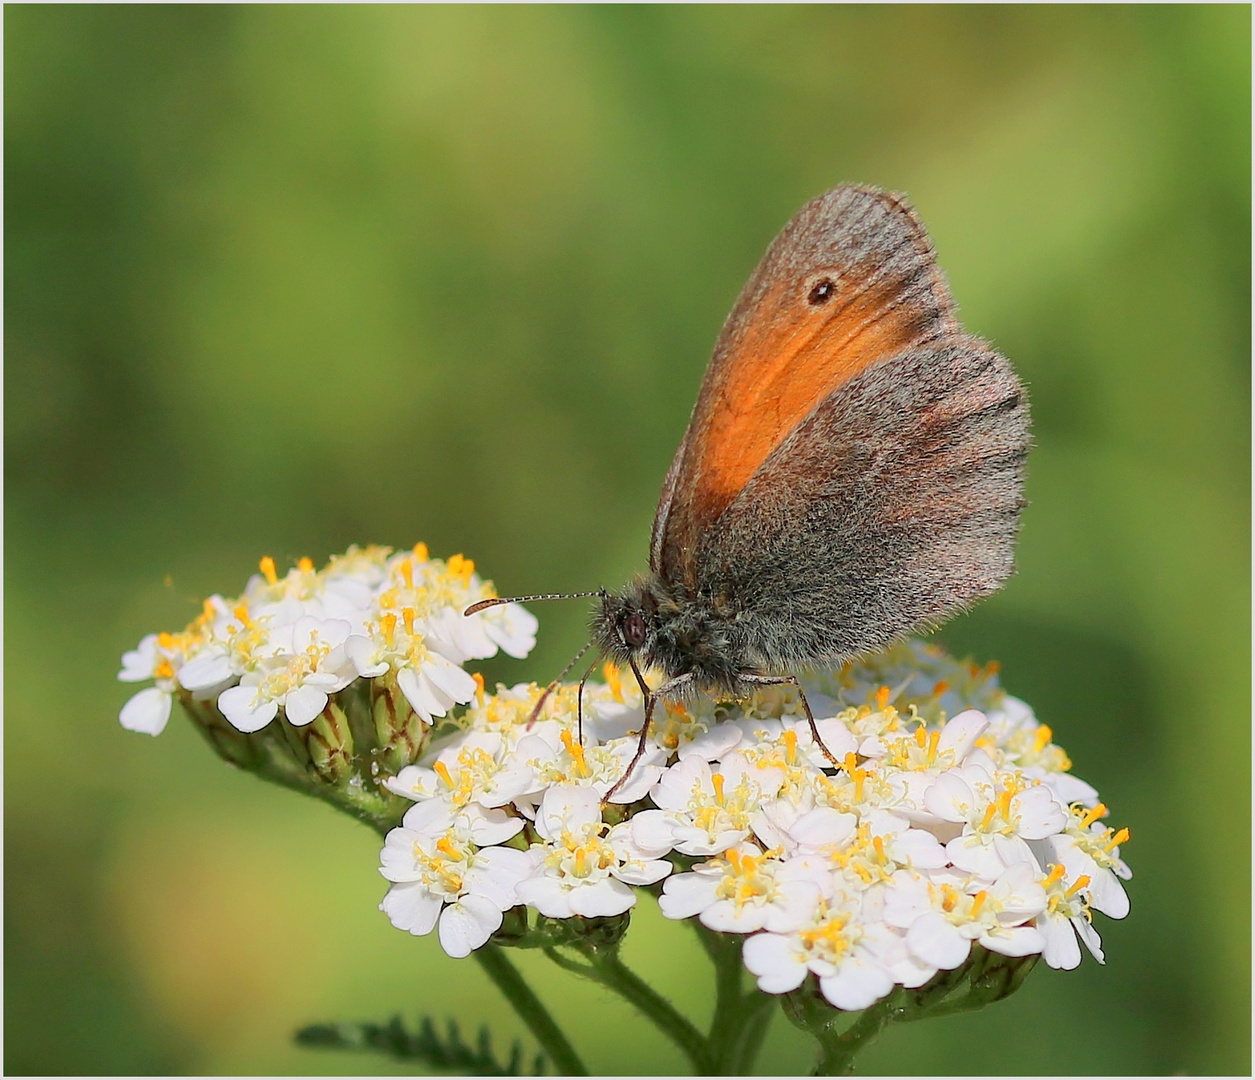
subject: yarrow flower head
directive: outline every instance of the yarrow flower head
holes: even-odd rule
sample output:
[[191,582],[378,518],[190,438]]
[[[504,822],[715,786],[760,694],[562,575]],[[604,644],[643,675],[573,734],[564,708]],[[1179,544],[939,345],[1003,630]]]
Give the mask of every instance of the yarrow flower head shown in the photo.
[[744,963],[766,994],[791,994],[809,980],[815,994],[837,1009],[865,1009],[900,987],[921,988],[984,957],[1040,958],[1056,969],[1078,966],[1082,943],[1100,963],[1104,958],[1093,914],[1120,919],[1128,913],[1127,828],[1112,827],[1096,789],[1071,774],[1072,762],[1028,705],[1004,693],[996,665],[962,663],[918,640],[801,680],[816,719],[817,743],[798,689],[772,686],[738,702],[704,695],[659,707],[642,744],[643,694],[633,675],[606,664],[601,681],[544,688],[529,682],[489,689],[467,665],[502,652],[523,658],[535,644],[536,620],[518,604],[502,604],[466,618],[466,607],[496,594],[463,555],[436,560],[421,543],[410,551],[354,547],[319,570],[305,558],[281,576],[268,558],[237,597],[211,596],[184,631],[149,635],[123,657],[121,681],[153,681],[125,704],[119,719],[126,728],[157,735],[178,698],[225,757],[293,785],[296,773],[387,831],[379,868],[389,885],[380,907],[396,927],[418,935],[435,931],[448,954],[462,957],[497,937],[581,932],[608,919],[627,919],[643,889],[657,896],[663,915],[741,939]]

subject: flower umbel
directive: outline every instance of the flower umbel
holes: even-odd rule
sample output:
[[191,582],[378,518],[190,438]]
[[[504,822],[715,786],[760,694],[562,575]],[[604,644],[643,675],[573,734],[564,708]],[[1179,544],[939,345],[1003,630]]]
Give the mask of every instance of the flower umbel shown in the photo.
[[1014,990],[1039,955],[1051,968],[1074,969],[1086,950],[1105,962],[1094,915],[1127,916],[1127,828],[1113,828],[1094,788],[1076,777],[1052,730],[1000,687],[996,665],[963,664],[919,640],[802,680],[827,754],[815,743],[797,691],[774,688],[741,702],[702,696],[663,708],[629,777],[644,713],[636,683],[608,664],[601,682],[560,686],[544,697],[534,682],[489,688],[466,664],[503,652],[521,658],[535,645],[536,619],[515,603],[464,616],[465,607],[496,594],[463,555],[436,560],[421,543],[411,549],[351,548],[319,570],[306,558],[282,575],[267,557],[238,597],[211,596],[183,631],[147,635],[122,660],[121,681],[153,681],[124,704],[119,719],[128,730],[159,735],[177,697],[219,753],[237,765],[329,800],[386,833],[379,869],[390,885],[380,907],[395,926],[417,936],[435,931],[445,952],[458,957],[510,943],[540,945],[558,960],[566,948],[586,958],[574,967],[614,988],[625,978],[612,952],[643,889],[657,897],[664,917],[699,922],[715,956],[737,946],[761,993],[782,996],[793,1022],[824,1027],[822,1010],[903,1009],[899,996],[910,990],[919,1016],[968,977],[978,1005]]

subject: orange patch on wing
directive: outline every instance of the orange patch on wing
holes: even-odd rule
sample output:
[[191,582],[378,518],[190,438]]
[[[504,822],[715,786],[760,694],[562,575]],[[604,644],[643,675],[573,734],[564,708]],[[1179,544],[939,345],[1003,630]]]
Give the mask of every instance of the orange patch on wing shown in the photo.
[[774,319],[753,318],[739,341],[734,342],[707,390],[711,398],[691,475],[701,478],[693,497],[692,520],[710,523],[722,513],[776,447],[796,429],[822,399],[870,365],[911,345],[920,335],[922,310],[916,305],[894,305],[898,282],[884,282],[881,289],[865,289],[847,273],[830,308],[803,309],[791,317],[785,315],[791,306],[776,291],[761,298],[758,309],[782,312]]

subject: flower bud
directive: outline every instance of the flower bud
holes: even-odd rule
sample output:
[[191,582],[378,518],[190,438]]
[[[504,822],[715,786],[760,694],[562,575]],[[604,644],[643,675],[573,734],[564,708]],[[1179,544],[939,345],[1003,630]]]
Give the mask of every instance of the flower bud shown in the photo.
[[354,745],[348,717],[335,700],[331,699],[313,722],[300,730],[309,756],[310,765],[320,778],[329,783],[339,785],[347,781],[352,774],[354,764],[353,751]]
[[390,672],[371,681],[371,705],[375,731],[382,752],[377,759],[385,772],[394,774],[404,767],[417,761],[425,749],[430,737],[431,728],[414,710],[398,687],[394,676]]

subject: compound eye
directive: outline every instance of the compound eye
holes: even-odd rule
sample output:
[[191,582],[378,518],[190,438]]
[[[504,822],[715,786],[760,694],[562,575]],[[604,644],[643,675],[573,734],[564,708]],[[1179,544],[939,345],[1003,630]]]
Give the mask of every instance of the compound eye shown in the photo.
[[646,626],[644,618],[640,613],[634,612],[625,617],[621,625],[621,631],[625,644],[632,648],[638,648],[644,643],[646,636]]

